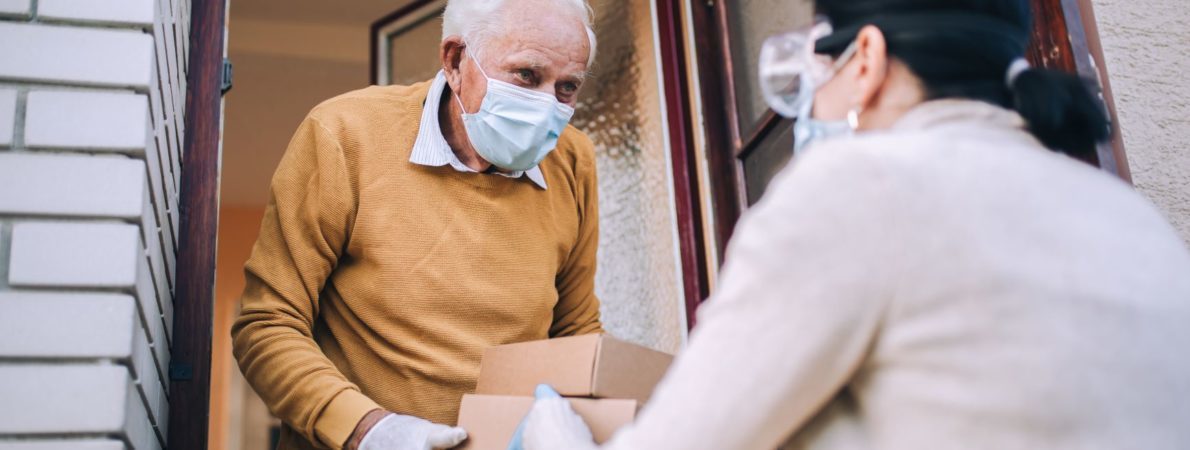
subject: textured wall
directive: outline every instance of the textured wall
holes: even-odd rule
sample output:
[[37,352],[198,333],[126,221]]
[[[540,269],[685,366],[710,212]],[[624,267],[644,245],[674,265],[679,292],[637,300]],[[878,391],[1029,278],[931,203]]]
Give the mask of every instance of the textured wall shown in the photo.
[[182,143],[190,1],[186,0],[0,0],[0,449],[160,449],[166,441],[170,403],[168,371],[173,320],[173,295],[178,218],[177,195]]
[[1190,120],[1190,44],[1190,5],[1184,0],[1094,0],[1095,12],[1129,162],[1136,187],[1160,207],[1186,240],[1190,242]]

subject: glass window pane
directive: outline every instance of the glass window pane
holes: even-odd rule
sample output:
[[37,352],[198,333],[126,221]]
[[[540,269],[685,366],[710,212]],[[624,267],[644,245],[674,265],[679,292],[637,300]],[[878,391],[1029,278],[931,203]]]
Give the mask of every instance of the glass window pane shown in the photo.
[[770,182],[789,162],[793,154],[794,141],[792,131],[793,121],[782,121],[756,148],[743,159],[745,181],[748,203],[752,205],[759,201]]
[[399,30],[388,36],[390,52],[389,61],[390,84],[407,85],[431,79],[441,68],[439,53],[442,30],[438,12],[430,15],[406,28]]
[[595,144],[599,179],[601,235],[596,279],[597,293],[601,299],[605,330],[615,336],[665,351],[678,351],[684,335],[684,312],[674,210],[662,93],[652,11],[653,1],[593,0],[591,4],[596,14],[596,32],[599,37],[597,58],[582,92],[573,125],[586,132]]
[[735,0],[727,3],[733,75],[741,135],[745,139],[749,137],[768,109],[758,84],[758,72],[757,67],[760,49],[767,37],[811,24],[813,20],[813,2],[809,0]]

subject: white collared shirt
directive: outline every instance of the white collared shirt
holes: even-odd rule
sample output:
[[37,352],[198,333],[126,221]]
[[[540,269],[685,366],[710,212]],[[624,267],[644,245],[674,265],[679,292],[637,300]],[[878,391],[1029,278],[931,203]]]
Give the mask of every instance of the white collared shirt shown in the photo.
[[[430,86],[424,107],[418,134],[411,153],[410,162],[420,165],[438,167],[448,165],[460,172],[475,173],[476,171],[462,163],[455,154],[443,136],[439,122],[439,107],[442,96],[447,85],[444,73],[440,70]],[[511,178],[527,177],[535,184],[543,189],[547,188],[544,177],[539,167],[534,167],[525,171],[505,172],[494,172],[499,175]]]

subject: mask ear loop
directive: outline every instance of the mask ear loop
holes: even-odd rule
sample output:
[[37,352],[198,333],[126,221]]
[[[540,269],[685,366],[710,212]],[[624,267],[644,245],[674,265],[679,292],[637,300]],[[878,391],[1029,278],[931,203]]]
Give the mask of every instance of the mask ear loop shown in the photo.
[[[464,42],[464,50],[469,58],[473,61],[473,63],[479,70],[486,80],[490,80],[482,66],[476,57],[473,51],[469,50],[470,46],[465,40]],[[462,114],[473,114],[467,112],[457,92],[453,92],[456,101],[459,105]]]

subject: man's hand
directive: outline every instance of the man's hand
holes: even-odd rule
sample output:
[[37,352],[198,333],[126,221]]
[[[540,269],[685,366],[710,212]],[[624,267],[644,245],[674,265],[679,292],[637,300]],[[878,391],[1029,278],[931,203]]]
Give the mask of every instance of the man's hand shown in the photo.
[[450,449],[462,443],[467,437],[467,433],[461,428],[437,424],[415,417],[395,414],[380,410],[376,410],[371,412],[362,419],[344,448],[348,450],[421,450]]

